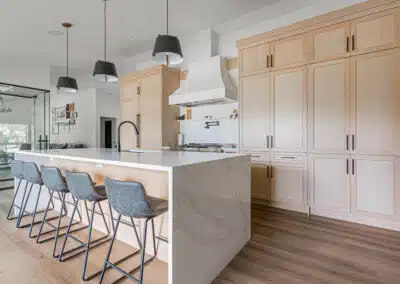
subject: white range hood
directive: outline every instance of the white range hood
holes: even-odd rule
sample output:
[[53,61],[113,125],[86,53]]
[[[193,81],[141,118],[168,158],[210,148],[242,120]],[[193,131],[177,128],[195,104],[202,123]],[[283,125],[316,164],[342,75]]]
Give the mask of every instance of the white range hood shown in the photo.
[[224,58],[220,56],[216,56],[205,60],[196,62],[189,65],[188,75],[186,80],[181,82],[180,88],[173,94],[169,96],[169,105],[192,106],[190,107],[204,105],[228,103],[232,103],[237,101],[237,88],[232,82],[227,71]]

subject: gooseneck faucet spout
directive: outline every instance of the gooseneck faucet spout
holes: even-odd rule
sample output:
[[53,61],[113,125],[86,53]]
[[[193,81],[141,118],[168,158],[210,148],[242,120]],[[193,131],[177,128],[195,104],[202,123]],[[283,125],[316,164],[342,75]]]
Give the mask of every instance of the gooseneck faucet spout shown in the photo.
[[[118,127],[118,143],[117,148],[118,152],[121,152],[121,135],[120,137],[121,131],[121,127],[125,124],[129,124],[133,126],[136,132],[137,136],[139,136],[139,132],[138,128],[135,123],[134,123],[130,121],[124,121],[120,123]],[[137,145],[138,148],[141,146]]]

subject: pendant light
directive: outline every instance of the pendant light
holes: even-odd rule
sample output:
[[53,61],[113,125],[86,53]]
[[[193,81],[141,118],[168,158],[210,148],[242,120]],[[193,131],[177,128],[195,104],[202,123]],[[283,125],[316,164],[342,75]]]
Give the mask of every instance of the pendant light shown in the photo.
[[104,2],[104,61],[100,60],[97,61],[94,68],[93,75],[97,80],[104,82],[114,82],[118,81],[118,76],[116,70],[115,64],[111,62],[107,62],[106,59],[106,23],[107,25],[106,18],[106,4],[107,0],[103,0]]
[[69,77],[69,67],[68,63],[69,59],[69,42],[68,31],[72,26],[72,24],[68,23],[63,23],[62,25],[65,29],[66,27],[67,41],[67,63],[66,76],[59,77],[57,84],[57,88],[59,92],[76,93],[78,92],[78,87],[76,79]]
[[156,39],[153,51],[153,60],[157,62],[162,63],[166,62],[166,65],[180,65],[183,61],[183,56],[180,43],[178,38],[174,36],[169,35],[169,5],[168,0],[166,0],[167,7],[166,8],[166,35],[158,35]]

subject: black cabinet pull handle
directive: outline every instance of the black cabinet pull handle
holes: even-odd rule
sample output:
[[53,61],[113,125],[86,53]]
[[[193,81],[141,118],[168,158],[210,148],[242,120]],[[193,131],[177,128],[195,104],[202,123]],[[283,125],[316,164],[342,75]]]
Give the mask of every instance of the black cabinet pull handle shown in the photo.
[[268,53],[266,57],[267,63],[267,68],[271,67],[269,66],[270,64],[269,57]]
[[349,52],[350,52],[350,39],[347,35],[346,40],[346,51]]
[[355,135],[352,135],[352,149],[354,152],[355,148]]
[[355,161],[356,160],[352,159],[352,175],[355,175]]
[[352,35],[352,50],[355,51],[355,35]]
[[267,166],[267,179],[269,179],[269,166]]
[[270,138],[271,136],[271,142],[270,143],[271,149],[275,147],[273,146],[274,142],[273,137],[271,134]]
[[349,172],[349,159],[346,159],[346,173],[348,176]]
[[272,165],[270,168],[270,178],[272,179],[274,174],[273,173],[274,171]]
[[269,137],[271,136],[267,135],[267,147],[269,150],[270,146]]
[[346,135],[346,150],[349,150],[349,135]]
[[271,56],[270,61],[270,67],[274,67],[273,55],[271,53],[270,58]]

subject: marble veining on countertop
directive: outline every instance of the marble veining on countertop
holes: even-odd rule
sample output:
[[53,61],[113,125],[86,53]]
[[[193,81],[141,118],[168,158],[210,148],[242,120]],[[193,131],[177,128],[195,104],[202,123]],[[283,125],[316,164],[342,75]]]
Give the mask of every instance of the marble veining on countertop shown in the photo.
[[120,152],[120,153],[113,149],[93,148],[88,148],[84,149],[63,149],[41,150],[19,151],[16,154],[27,154],[55,158],[90,162],[108,164],[120,166],[133,167],[158,170],[167,170],[176,167],[213,161],[237,157],[246,155],[227,153],[181,152],[165,151],[158,151],[135,149],[131,151],[138,151],[136,152]]

